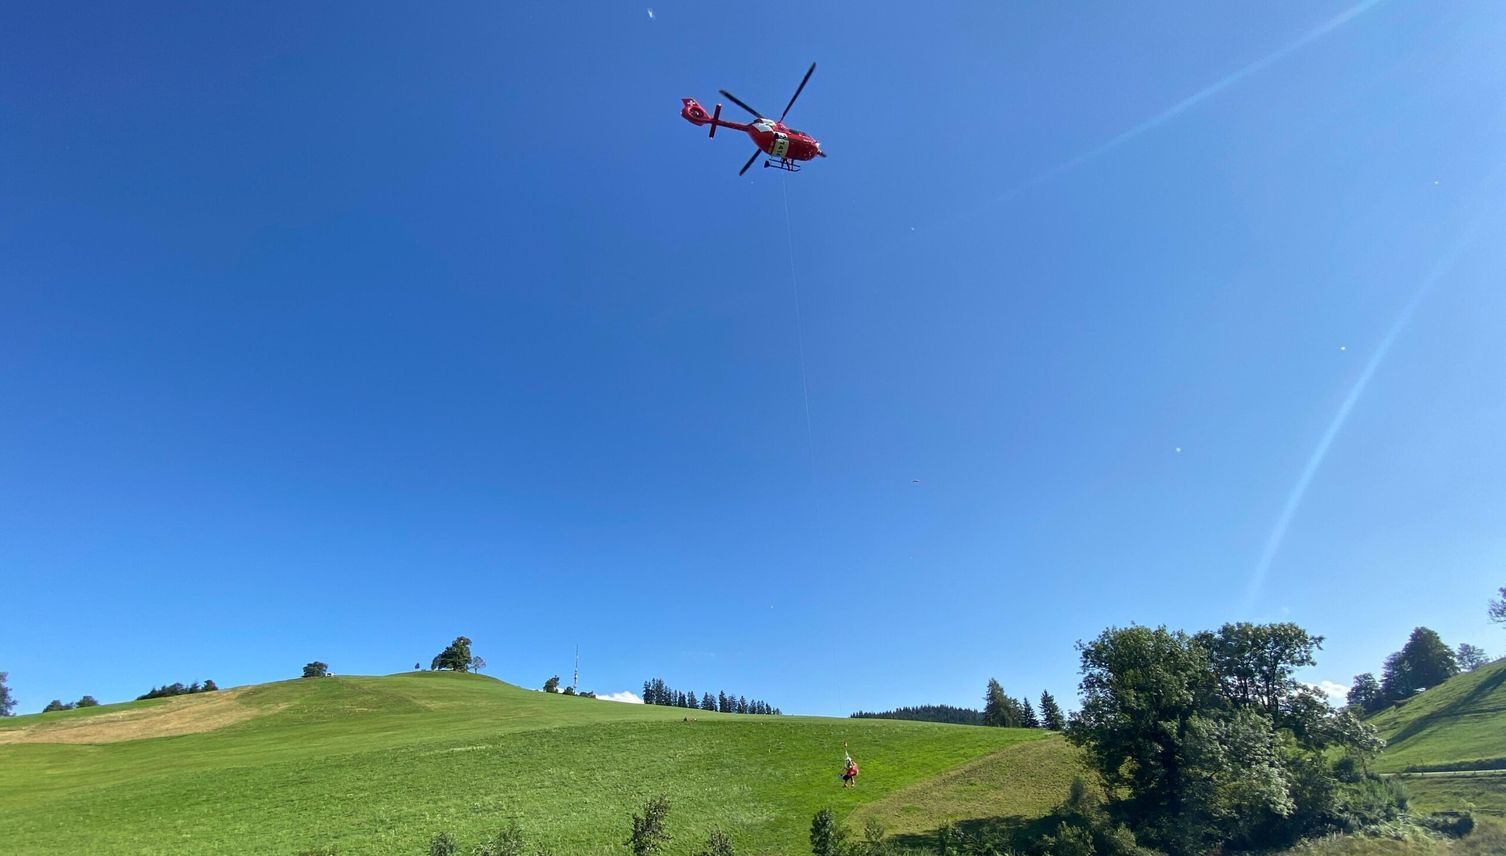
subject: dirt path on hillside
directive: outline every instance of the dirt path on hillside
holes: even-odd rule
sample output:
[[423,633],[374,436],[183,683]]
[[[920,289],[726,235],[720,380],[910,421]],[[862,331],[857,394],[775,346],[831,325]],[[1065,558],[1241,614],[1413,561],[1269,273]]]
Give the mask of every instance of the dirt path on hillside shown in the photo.
[[24,727],[0,731],[0,744],[35,743],[76,744],[99,744],[212,731],[273,711],[244,704],[238,700],[242,690],[226,690],[171,698],[157,705],[89,716],[38,722]]

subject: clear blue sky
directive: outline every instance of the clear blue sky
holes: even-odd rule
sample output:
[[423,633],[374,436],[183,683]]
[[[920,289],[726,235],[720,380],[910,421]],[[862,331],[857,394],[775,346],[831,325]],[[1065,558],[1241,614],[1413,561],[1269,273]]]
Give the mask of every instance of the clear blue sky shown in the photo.
[[[582,687],[614,693],[660,675],[679,688],[740,691],[797,712],[834,714],[914,703],[976,704],[990,675],[1013,694],[1075,696],[1075,641],[1130,622],[1201,629],[1230,620],[1294,620],[1329,639],[1313,682],[1373,669],[1419,623],[1501,655],[1506,635],[1485,623],[1485,601],[1506,579],[1506,175],[1506,11],[1494,4],[1350,3],[714,4],[624,4],[8,4],[0,34],[0,664],[26,713],[54,698],[124,700],[160,683],[214,677],[222,686],[290,677],[315,658],[346,674],[402,671],[466,633],[499,677],[535,687],[582,651]],[[678,117],[681,96],[714,104],[718,87],[777,112],[812,59],[821,65],[791,117],[832,153],[800,174],[737,171],[751,145],[727,132],[712,141]]]

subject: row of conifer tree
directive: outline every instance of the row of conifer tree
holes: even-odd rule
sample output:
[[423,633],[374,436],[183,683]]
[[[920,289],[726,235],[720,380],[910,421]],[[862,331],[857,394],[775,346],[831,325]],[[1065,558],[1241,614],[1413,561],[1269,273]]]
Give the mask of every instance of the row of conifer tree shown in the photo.
[[679,691],[668,686],[663,679],[654,678],[643,683],[643,703],[711,712],[781,715],[781,710],[763,701],[755,699],[750,700],[745,696],[732,696],[723,691],[713,697],[708,691],[697,698],[695,691]]

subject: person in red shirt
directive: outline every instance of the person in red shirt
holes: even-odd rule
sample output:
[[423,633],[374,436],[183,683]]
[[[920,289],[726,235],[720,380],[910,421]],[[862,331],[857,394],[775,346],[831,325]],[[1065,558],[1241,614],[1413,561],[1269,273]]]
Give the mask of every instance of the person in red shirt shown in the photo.
[[847,744],[844,742],[844,752],[845,764],[844,771],[841,777],[843,781],[843,787],[844,789],[854,785],[859,772],[858,766],[856,762],[850,755],[847,750]]

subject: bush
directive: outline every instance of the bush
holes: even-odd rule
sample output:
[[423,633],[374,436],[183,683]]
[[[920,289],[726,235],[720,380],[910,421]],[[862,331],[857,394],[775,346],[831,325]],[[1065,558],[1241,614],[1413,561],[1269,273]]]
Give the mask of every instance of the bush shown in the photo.
[[327,664],[317,661],[306,664],[303,668],[302,677],[306,678],[315,677],[322,677],[326,675],[328,670]]
[[1455,838],[1462,838],[1472,832],[1475,826],[1473,814],[1468,811],[1446,811],[1432,814],[1418,819],[1420,825],[1435,832]]
[[843,856],[846,833],[837,822],[833,813],[829,808],[823,808],[814,815],[811,827],[810,840],[814,856]]
[[735,851],[730,838],[723,832],[719,830],[712,831],[703,846],[694,852],[691,856],[735,856]]
[[519,827],[515,823],[498,832],[496,836],[478,850],[476,856],[524,856],[524,837]]
[[664,821],[669,809],[669,803],[666,796],[659,796],[649,800],[645,805],[642,816],[635,814],[632,818],[632,831],[626,843],[635,856],[650,856],[659,852],[671,837],[665,828]]
[[1058,826],[1056,832],[1043,838],[1041,842],[1051,856],[1096,856],[1092,835],[1087,830],[1063,821]]
[[430,845],[429,856],[455,856],[458,852],[458,847],[456,843],[447,832],[440,832],[433,840]]

